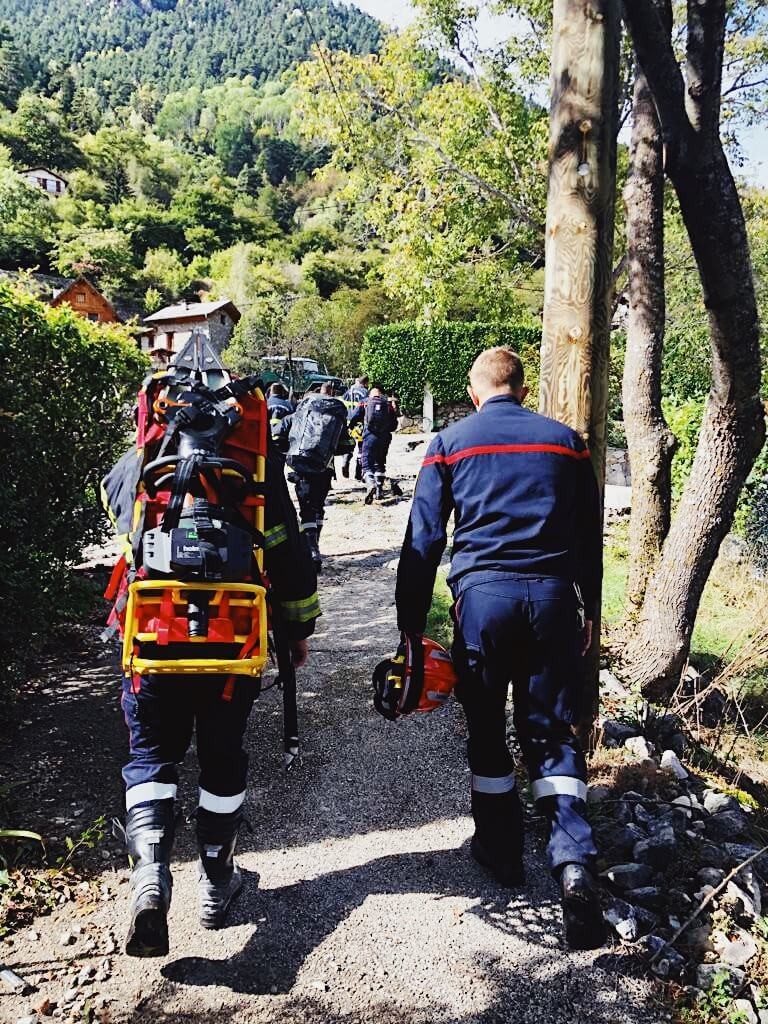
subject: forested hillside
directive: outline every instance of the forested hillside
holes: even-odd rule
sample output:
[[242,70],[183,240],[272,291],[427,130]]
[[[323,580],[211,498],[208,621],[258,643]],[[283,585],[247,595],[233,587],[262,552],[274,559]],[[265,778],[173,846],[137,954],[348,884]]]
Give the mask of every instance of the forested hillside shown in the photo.
[[[299,5],[291,0],[88,0],[84,3],[77,0],[0,0],[0,24],[6,24],[22,57],[20,68],[27,84],[44,89],[56,75],[70,71],[78,88],[93,89],[107,105],[124,105],[138,86],[148,87],[153,96],[191,85],[207,86],[230,77],[250,75],[260,84],[307,57],[313,40],[310,29]],[[379,23],[354,7],[317,0],[305,0],[316,38],[329,47],[363,54],[377,48],[381,37]]]

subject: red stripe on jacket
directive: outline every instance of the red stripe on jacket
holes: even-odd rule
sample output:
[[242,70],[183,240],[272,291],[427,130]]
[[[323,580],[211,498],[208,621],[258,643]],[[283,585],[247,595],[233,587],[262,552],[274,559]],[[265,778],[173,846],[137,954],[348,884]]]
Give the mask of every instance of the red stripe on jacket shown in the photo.
[[423,462],[423,467],[438,463],[448,465],[453,464],[463,459],[480,455],[523,453],[549,453],[563,455],[577,459],[586,459],[590,457],[589,449],[585,449],[580,451],[561,445],[541,443],[543,444],[506,444],[478,446],[462,450],[447,456],[440,454],[426,457]]

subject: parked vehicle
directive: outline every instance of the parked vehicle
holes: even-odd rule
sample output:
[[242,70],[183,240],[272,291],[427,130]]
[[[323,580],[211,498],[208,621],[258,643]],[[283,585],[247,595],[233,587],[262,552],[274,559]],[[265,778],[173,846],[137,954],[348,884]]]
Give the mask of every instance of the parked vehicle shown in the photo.
[[318,391],[322,383],[331,383],[336,391],[344,391],[344,385],[340,377],[330,374],[326,366],[311,358],[281,355],[263,357],[260,362],[260,374],[265,387],[276,382],[284,384],[294,398],[312,391]]

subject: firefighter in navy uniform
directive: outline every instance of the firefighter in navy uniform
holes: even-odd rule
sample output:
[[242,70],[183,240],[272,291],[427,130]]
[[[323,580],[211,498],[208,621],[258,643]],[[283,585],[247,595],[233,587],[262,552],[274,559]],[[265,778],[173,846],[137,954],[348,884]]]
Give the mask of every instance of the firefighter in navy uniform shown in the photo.
[[[365,401],[349,419],[350,430],[361,424],[363,428],[362,449],[362,462],[363,478],[366,485],[365,504],[372,504],[375,498],[384,498],[384,485],[386,478],[386,462],[393,434],[398,424],[397,410],[379,385],[374,385]],[[390,480],[391,493],[396,496],[401,496],[402,492],[396,480]]]
[[[126,837],[132,864],[130,921],[125,951],[134,956],[163,956],[169,951],[166,918],[172,887],[170,864],[174,830],[178,769],[196,729],[200,789],[196,825],[200,855],[199,872],[200,921],[205,928],[221,927],[230,904],[244,884],[232,856],[243,817],[248,760],[242,741],[256,692],[256,682],[247,676],[191,676],[153,675],[141,677],[138,687],[130,677],[123,684],[122,705],[130,735],[130,757],[122,773],[126,787]],[[272,450],[266,459],[264,544],[265,568],[271,587],[271,627],[277,642],[286,645],[296,668],[307,661],[307,640],[320,613],[313,564],[306,542],[300,533],[279,460]]]
[[[355,383],[349,387],[342,397],[348,412],[349,421],[369,396],[369,379],[365,376],[356,378]],[[357,457],[355,471],[355,479],[362,480],[363,476],[362,467],[362,442],[356,442],[353,448],[343,455],[341,470],[343,478],[349,478],[352,458],[356,449]]]
[[589,645],[600,590],[602,534],[599,492],[588,453],[581,438],[566,426],[521,407],[525,394],[522,363],[513,351],[500,347],[482,352],[471,369],[469,394],[479,412],[444,430],[430,443],[417,484],[398,569],[397,592],[398,625],[405,634],[424,633],[436,572],[446,541],[447,522],[453,512],[455,529],[449,583],[454,599],[455,636],[452,656],[459,680],[456,693],[466,712],[475,829],[470,852],[502,885],[515,886],[523,882],[523,817],[506,738],[507,687],[512,683],[516,732],[527,764],[534,800],[549,822],[548,863],[561,886],[566,939],[573,948],[597,948],[606,936],[591,869],[597,851],[586,816],[586,764],[570,724],[576,720],[582,686],[582,655]]
[[296,408],[296,404],[290,400],[288,391],[283,384],[276,382],[269,387],[267,394],[267,404],[270,416],[270,435],[280,454],[284,457],[287,451],[291,418]]

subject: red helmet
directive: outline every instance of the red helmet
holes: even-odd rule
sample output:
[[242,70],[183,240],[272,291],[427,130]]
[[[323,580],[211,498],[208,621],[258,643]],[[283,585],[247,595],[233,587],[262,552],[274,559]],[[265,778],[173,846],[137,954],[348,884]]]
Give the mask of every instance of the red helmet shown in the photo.
[[386,659],[378,664],[373,674],[374,706],[383,717],[392,721],[411,712],[427,712],[443,706],[456,685],[457,678],[449,652],[439,644],[427,638],[409,634],[403,634],[397,653],[392,658]]

